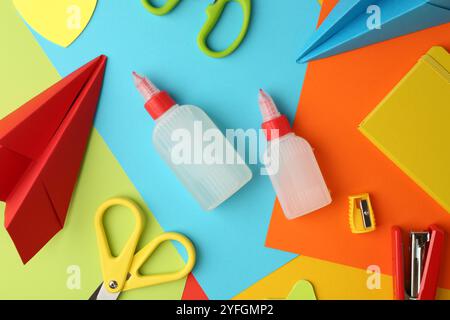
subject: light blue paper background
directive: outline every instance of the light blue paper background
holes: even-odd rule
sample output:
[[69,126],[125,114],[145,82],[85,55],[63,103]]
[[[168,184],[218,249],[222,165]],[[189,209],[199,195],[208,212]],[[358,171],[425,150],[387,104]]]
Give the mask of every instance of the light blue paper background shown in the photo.
[[[205,10],[210,1],[183,0],[173,12],[163,17],[153,16],[142,7],[139,1],[101,0],[89,25],[76,42],[65,50],[36,35],[40,43],[63,77],[99,54],[106,54],[109,58],[102,96],[96,119],[97,128],[165,230],[183,232],[192,239],[198,251],[198,261],[194,274],[210,299],[229,299],[292,259],[295,255],[264,247],[275,195],[268,177],[259,175],[259,166],[252,165],[254,178],[247,186],[213,212],[204,212],[183,187],[155,151],[151,142],[151,134],[154,124],[144,108],[142,99],[134,88],[130,73],[135,70],[146,75],[161,88],[167,90],[181,104],[194,104],[202,107],[221,128],[259,128],[261,123],[257,102],[258,88],[263,87],[274,96],[283,112],[293,119],[304,78],[305,66],[296,64],[296,55],[315,28],[320,8],[315,0],[286,0],[280,1],[254,0],[251,26],[246,39],[237,52],[225,59],[218,60],[207,57],[197,47],[196,38],[206,18]],[[242,15],[237,4],[232,2],[213,37],[212,44],[219,46],[228,43],[239,31]]]

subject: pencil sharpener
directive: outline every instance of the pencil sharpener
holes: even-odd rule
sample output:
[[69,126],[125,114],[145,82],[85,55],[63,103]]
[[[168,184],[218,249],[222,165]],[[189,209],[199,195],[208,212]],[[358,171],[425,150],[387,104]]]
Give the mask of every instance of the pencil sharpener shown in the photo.
[[351,232],[357,234],[372,232],[376,229],[376,226],[374,214],[371,203],[369,193],[364,194],[356,195],[349,197],[349,221]]

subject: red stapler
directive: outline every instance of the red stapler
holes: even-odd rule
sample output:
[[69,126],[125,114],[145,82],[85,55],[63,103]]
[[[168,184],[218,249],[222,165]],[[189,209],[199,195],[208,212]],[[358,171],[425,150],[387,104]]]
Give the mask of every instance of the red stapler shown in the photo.
[[439,277],[439,272],[442,258],[445,236],[445,232],[436,225],[431,225],[428,231],[414,232],[410,232],[409,239],[409,247],[408,256],[410,263],[409,269],[405,271],[402,231],[399,227],[392,227],[393,253],[393,268],[394,296],[396,300],[435,300]]

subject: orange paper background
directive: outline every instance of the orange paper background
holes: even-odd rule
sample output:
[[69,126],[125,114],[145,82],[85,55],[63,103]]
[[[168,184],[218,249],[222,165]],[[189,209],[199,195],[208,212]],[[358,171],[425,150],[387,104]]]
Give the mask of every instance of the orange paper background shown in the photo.
[[[387,158],[358,131],[358,125],[411,69],[422,55],[435,45],[443,46],[450,52],[450,24],[443,25],[339,55],[310,63],[308,69],[295,121],[295,132],[308,140],[315,149],[316,156],[333,197],[333,204],[307,216],[290,221],[285,218],[277,201],[275,205],[266,242],[267,246],[365,269],[370,265],[379,265],[383,274],[391,274],[391,226],[400,225],[405,231],[413,229],[425,229],[434,222],[450,233],[450,215]],[[348,195],[370,192],[377,225],[376,232],[359,235],[351,233],[348,221]],[[447,238],[440,282],[441,287],[450,288],[450,264],[450,248]],[[324,3],[322,19],[338,1],[329,0]],[[442,141],[444,148],[449,141]]]

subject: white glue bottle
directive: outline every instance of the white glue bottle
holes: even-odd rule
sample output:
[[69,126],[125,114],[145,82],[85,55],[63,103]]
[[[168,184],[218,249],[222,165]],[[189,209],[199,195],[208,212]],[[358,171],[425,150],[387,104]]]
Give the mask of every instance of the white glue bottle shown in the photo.
[[251,171],[236,151],[231,144],[203,110],[195,106],[187,105],[180,106],[171,98],[167,92],[159,90],[146,78],[140,76],[134,72],[133,74],[135,85],[146,101],[145,107],[157,124],[153,131],[153,143],[158,152],[175,173],[178,178],[199,203],[204,210],[212,210],[230,197],[252,179]]
[[264,163],[284,213],[288,219],[293,219],[307,214],[326,206],[332,202],[331,197],[311,147],[306,140],[295,135],[292,130],[288,120],[286,116],[280,114],[274,102],[270,96],[262,90],[260,90],[259,99],[260,108],[264,121],[262,127],[265,131],[268,142],[267,149],[264,155]]

